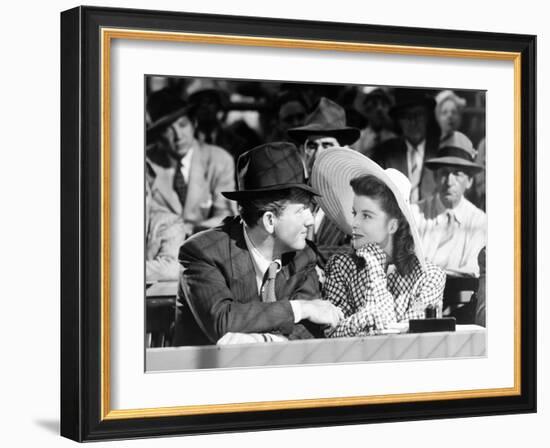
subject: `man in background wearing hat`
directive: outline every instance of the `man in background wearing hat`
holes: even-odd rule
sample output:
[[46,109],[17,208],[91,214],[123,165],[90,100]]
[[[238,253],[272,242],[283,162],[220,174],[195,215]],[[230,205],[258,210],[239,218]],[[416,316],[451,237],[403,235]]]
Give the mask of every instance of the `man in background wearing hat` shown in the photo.
[[377,147],[373,151],[372,159],[384,168],[393,168],[399,170],[409,178],[412,186],[410,201],[414,202],[432,195],[435,190],[435,184],[432,173],[424,169],[425,160],[435,156],[438,148],[439,140],[438,136],[429,131],[429,124],[433,117],[435,101],[431,98],[418,91],[409,89],[396,89],[395,95],[396,105],[391,109],[390,114],[402,132],[402,136],[388,140]]
[[309,338],[320,335],[319,325],[335,326],[343,316],[341,310],[320,298],[319,284],[315,269],[317,256],[315,251],[306,240],[308,228],[314,223],[310,208],[312,197],[318,193],[307,185],[299,155],[292,143],[271,143],[260,146],[245,153],[238,160],[238,191],[224,192],[225,197],[238,202],[240,217],[227,218],[221,226],[198,234],[187,240],[180,249],[179,260],[183,267],[179,286],[175,338],[175,345],[193,345],[262,342]]
[[[187,86],[186,93],[196,138],[199,142],[216,145],[224,149],[234,157],[235,161],[240,154],[260,143],[260,139],[256,132],[249,127],[241,119],[230,127],[225,123],[230,102],[229,96],[225,89],[217,81],[203,78],[196,78]],[[234,128],[240,129],[244,135],[239,134]]]
[[183,218],[188,235],[202,229],[214,227],[220,223],[225,216],[234,215],[236,211],[232,203],[221,195],[222,191],[234,188],[234,163],[232,157],[220,147],[197,141],[194,135],[194,126],[190,119],[188,105],[174,92],[166,88],[149,95],[147,109],[151,122],[147,130],[148,151],[146,155],[152,171],[151,198],[158,205]]
[[437,188],[436,194],[412,206],[427,259],[446,270],[451,275],[479,276],[478,256],[481,250],[486,244],[487,223],[486,214],[465,198],[464,194],[472,185],[474,175],[482,170],[482,166],[474,162],[475,152],[471,141],[462,133],[455,131],[450,138],[445,140],[436,157],[426,161],[426,166],[434,172]]
[[398,136],[393,131],[393,123],[389,115],[389,112],[394,103],[393,97],[386,88],[375,86],[363,86],[356,98],[355,103],[355,109],[361,113],[365,118],[367,122],[367,126],[361,129],[361,135],[358,141],[354,143],[351,147],[366,156],[371,157],[374,149],[382,143]]
[[316,109],[307,117],[303,126],[288,129],[288,136],[299,144],[307,171],[309,177],[317,154],[332,147],[343,147],[348,146],[357,141],[360,135],[360,130],[346,125],[346,119],[345,110],[338,104],[322,96]]
[[[360,130],[346,125],[346,117],[344,109],[339,105],[327,98],[322,97],[317,107],[307,118],[303,126],[289,129],[288,133],[289,137],[300,143],[305,164],[309,177],[316,158],[320,153],[335,147],[346,147],[357,141],[360,135]],[[323,210],[319,208],[314,212],[314,223],[308,236],[316,245],[320,255],[319,264],[322,269],[329,257],[333,254],[349,248],[349,237],[344,233],[330,220],[326,217]]]

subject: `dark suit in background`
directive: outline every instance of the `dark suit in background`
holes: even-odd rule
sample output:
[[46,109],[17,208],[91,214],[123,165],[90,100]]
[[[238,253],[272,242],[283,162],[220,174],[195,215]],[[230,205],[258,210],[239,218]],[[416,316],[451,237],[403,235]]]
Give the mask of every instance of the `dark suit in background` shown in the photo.
[[[384,169],[393,168],[398,170],[408,177],[409,175],[407,156],[407,145],[404,137],[399,137],[385,141],[375,148],[371,158]],[[419,192],[419,200],[433,195],[436,188],[435,180],[431,170],[426,169],[425,165],[425,161],[436,156],[438,148],[438,140],[435,138],[427,138],[426,140]]]

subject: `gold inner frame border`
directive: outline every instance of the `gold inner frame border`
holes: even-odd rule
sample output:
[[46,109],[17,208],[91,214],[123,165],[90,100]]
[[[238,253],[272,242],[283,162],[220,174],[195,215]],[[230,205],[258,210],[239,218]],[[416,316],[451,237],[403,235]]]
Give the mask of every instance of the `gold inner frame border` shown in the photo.
[[[512,396],[521,394],[521,210],[521,54],[516,52],[505,52],[447,48],[360,43],[333,41],[253,37],[247,36],[147,31],[134,29],[101,28],[101,230],[101,335],[100,339],[101,367],[101,420],[110,420],[260,411],[379,404]],[[111,391],[110,385],[110,240],[110,51],[112,39],[121,39],[227,45],[285,48],[408,55],[513,61],[514,65],[514,278],[514,387],[503,388],[365,396],[220,404],[114,410],[110,408]]]

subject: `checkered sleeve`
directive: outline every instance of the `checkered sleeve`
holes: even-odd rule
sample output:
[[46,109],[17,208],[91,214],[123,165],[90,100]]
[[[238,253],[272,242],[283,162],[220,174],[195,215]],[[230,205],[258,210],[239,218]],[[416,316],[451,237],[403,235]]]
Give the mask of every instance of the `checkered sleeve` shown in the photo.
[[363,272],[359,272],[357,276],[348,275],[358,268],[350,257],[333,257],[327,266],[327,280],[325,284],[325,293],[327,298],[342,309],[345,317],[333,331],[329,332],[329,337],[359,336],[369,334],[374,334],[379,330],[386,328],[388,324],[396,320],[393,297],[387,288],[386,276],[379,262],[380,254],[372,253],[363,254],[366,264]]
[[343,313],[347,315],[351,314],[355,311],[355,307],[349,295],[349,287],[352,274],[356,268],[351,258],[345,255],[336,255],[330,258],[325,268],[325,281],[323,287],[323,297],[331,302],[336,306],[342,309]]
[[425,310],[428,304],[438,308],[442,305],[446,276],[443,270],[437,266],[427,262],[426,270],[422,274],[419,279],[416,291],[412,298],[407,309],[399,320],[420,319],[425,318]]

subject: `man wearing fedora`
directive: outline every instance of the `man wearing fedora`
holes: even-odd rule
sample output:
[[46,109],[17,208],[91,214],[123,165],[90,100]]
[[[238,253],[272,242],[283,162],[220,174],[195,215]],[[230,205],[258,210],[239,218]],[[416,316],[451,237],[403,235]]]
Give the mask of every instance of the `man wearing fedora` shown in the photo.
[[[341,106],[327,98],[322,97],[316,109],[307,117],[304,126],[288,129],[289,137],[300,144],[308,176],[310,176],[316,158],[320,153],[335,147],[347,147],[357,141],[360,136],[360,130],[346,125],[346,116],[345,111]],[[348,249],[350,240],[348,236],[339,229],[330,219],[326,218],[323,210],[319,208],[314,212],[314,224],[310,230],[309,239],[315,243],[319,253],[319,264],[322,269],[329,257],[335,253]]]
[[147,109],[151,122],[147,130],[147,139],[148,147],[146,156],[152,172],[151,197],[156,204],[183,218],[188,236],[200,230],[218,225],[226,215],[234,215],[236,210],[231,202],[222,196],[221,192],[234,188],[234,163],[232,157],[220,147],[197,141],[194,135],[194,126],[189,115],[189,106],[172,90],[165,88],[150,95],[147,102]]
[[238,190],[223,193],[225,197],[238,203],[240,216],[225,219],[221,226],[200,233],[187,240],[180,249],[179,260],[183,268],[180,281],[175,332],[175,345],[194,345],[275,341],[309,338],[321,335],[321,326],[335,326],[343,316],[341,310],[320,298],[319,283],[315,268],[317,259],[315,251],[306,239],[308,228],[314,223],[310,208],[312,197],[318,193],[305,182],[305,176],[298,152],[292,143],[279,142],[264,144],[245,153],[238,160]]
[[478,255],[486,243],[487,223],[486,214],[463,196],[472,185],[474,175],[482,170],[482,166],[474,162],[475,152],[471,141],[462,133],[455,131],[452,135],[444,141],[436,157],[426,161],[426,166],[434,172],[437,189],[434,195],[421,201],[413,206],[419,231],[427,259],[446,270],[451,275],[479,277]]
[[435,156],[438,148],[439,139],[435,132],[431,132],[430,123],[433,119],[433,112],[435,105],[434,99],[416,90],[408,89],[396,89],[395,96],[395,104],[390,111],[390,115],[395,121],[403,135],[388,140],[374,148],[371,158],[384,168],[393,168],[399,170],[409,178],[412,186],[410,201],[414,202],[432,195],[435,189],[435,184],[432,173],[424,169],[426,160]]
[[332,147],[343,147],[348,146],[357,141],[360,136],[360,130],[346,125],[346,119],[345,110],[338,104],[325,97],[322,97],[316,109],[307,117],[303,126],[291,128],[287,131],[289,137],[299,144],[308,174],[310,177],[312,167],[316,157],[319,153]]

